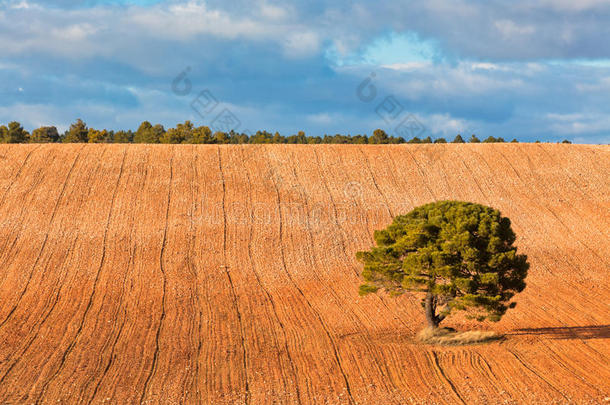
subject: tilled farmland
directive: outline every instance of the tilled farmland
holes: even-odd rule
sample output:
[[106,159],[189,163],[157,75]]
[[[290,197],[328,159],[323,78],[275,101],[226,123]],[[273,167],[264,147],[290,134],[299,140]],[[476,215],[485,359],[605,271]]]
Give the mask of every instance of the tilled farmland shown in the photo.
[[[0,404],[60,403],[227,404],[589,404],[610,403],[610,148],[606,146],[540,144],[451,144],[374,146],[202,145],[16,145],[0,146]],[[503,334],[505,338],[488,344],[453,347],[420,345],[413,339],[424,324],[423,309],[415,296],[358,295],[360,266],[354,252],[371,247],[373,231],[387,226],[393,217],[428,202],[447,199],[463,200],[494,206],[512,220],[520,252],[528,255],[531,266],[525,291],[515,297],[518,305],[498,323],[478,324],[456,315],[442,324],[459,329],[487,329]]]

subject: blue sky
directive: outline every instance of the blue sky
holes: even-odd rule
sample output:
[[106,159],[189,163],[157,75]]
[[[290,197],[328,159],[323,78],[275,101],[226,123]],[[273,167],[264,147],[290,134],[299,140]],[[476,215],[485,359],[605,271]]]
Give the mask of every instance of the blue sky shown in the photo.
[[610,2],[603,0],[498,0],[476,1],[449,0],[409,1],[311,0],[307,1],[235,0],[130,0],[0,0],[0,123],[18,119],[28,130],[43,125],[55,125],[62,130],[79,117],[93,127],[113,129],[135,129],[143,119],[169,127],[189,119],[200,125],[210,125],[229,114],[237,131],[276,130],[287,135],[303,130],[312,135],[370,133],[377,127],[395,134],[410,134],[452,137],[456,135],[502,136],[509,139],[555,141],[566,139],[583,143],[610,143],[610,11]]

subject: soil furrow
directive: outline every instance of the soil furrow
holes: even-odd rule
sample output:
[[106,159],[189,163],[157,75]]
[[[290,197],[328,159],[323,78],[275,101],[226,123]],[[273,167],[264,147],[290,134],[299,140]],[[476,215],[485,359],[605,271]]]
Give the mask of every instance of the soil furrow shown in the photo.
[[29,161],[32,153],[41,147],[41,144],[29,151],[19,167],[15,175],[11,180],[7,188],[0,199],[0,209],[4,207],[4,204],[7,196],[13,187],[13,186],[17,184],[20,177],[23,172],[23,170]]
[[566,401],[570,402],[570,399],[561,391],[552,384],[544,377],[536,371],[512,350],[506,349],[520,364],[534,375],[539,379],[544,382],[556,392],[560,394]]
[[235,309],[239,325],[240,335],[240,339],[243,355],[242,365],[243,366],[245,390],[244,397],[244,403],[248,404],[250,400],[249,382],[248,363],[248,354],[245,340],[245,336],[242,317],[234,284],[229,271],[227,263],[227,225],[226,202],[226,184],[223,170],[220,147],[217,148],[218,157],[218,167],[221,178],[222,190],[222,203],[223,225],[223,267],[229,283],[230,287],[233,304]]
[[168,194],[166,203],[165,224],[161,246],[161,251],[159,257],[159,267],[162,277],[162,293],[161,312],[155,338],[155,346],[153,356],[153,360],[148,374],[143,387],[140,402],[142,404],[148,392],[149,385],[156,372],[160,348],[159,344],[161,331],[165,320],[166,314],[167,277],[164,262],[165,246],[166,248],[170,207],[172,195],[173,167],[174,152],[173,149],[169,163],[170,173],[168,189]]
[[102,253],[99,266],[98,266],[91,293],[80,322],[75,336],[66,349],[63,354],[57,369],[47,380],[44,384],[39,398],[37,399],[37,403],[40,403],[46,392],[47,388],[54,380],[61,371],[65,363],[66,359],[72,352],[83,330],[83,328],[90,310],[96,293],[101,271],[105,263],[106,258],[107,240],[108,232],[111,219],[113,214],[117,192],[119,188],[119,184],[123,173],[126,155],[126,150],[125,150],[114,190],[104,230],[104,234],[102,242]]
[[272,176],[273,187],[274,186],[277,198],[277,204],[279,215],[279,226],[280,244],[279,248],[283,269],[291,283],[314,315],[321,326],[330,343],[331,347],[337,366],[345,384],[345,388],[348,395],[350,404],[355,404],[348,379],[341,361],[336,344],[320,315],[308,300],[303,291],[297,284],[287,269],[286,262],[283,250],[283,229],[283,223],[281,203],[279,189],[275,181]]
[[[264,293],[268,300],[272,309],[273,317],[279,326],[283,336],[284,345],[283,345],[290,367],[290,372],[292,376],[297,398],[297,403],[300,404],[302,403],[301,395],[299,387],[299,380],[295,364],[288,346],[288,338],[284,324],[279,317],[277,310],[276,303],[268,289],[263,284],[254,263],[252,248],[253,230],[254,226],[250,223],[247,248],[250,267],[259,287]],[[248,187],[248,199],[250,204],[250,208],[253,206],[252,189],[252,183],[248,167],[245,171]],[[243,160],[245,160],[243,146],[240,152]],[[251,208],[250,210],[250,219],[255,216]],[[283,383],[286,391],[287,391],[286,381],[284,379]],[[278,351],[278,359],[279,357],[279,349]]]
[[20,293],[16,304],[11,309],[8,314],[2,322],[0,322],[0,329],[5,325],[14,313],[28,289],[35,269],[39,261],[46,246],[53,222],[58,211],[71,175],[76,164],[80,157],[80,153],[84,149],[84,145],[79,151],[72,164],[67,174],[64,182],[47,225],[47,232],[33,264],[30,270],[26,284]]
[[437,373],[441,380],[445,382],[449,387],[452,393],[459,402],[465,405],[466,402],[461,395],[460,395],[452,381],[449,379],[440,365],[437,353],[433,350],[428,353],[431,358],[430,360],[434,367]]

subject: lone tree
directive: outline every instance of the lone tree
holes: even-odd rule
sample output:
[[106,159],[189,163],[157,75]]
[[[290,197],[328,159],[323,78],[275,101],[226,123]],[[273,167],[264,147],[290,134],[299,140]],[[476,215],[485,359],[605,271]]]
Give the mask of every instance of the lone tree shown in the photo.
[[365,265],[362,275],[366,283],[360,286],[360,295],[365,295],[382,289],[393,295],[399,295],[408,291],[421,294],[428,327],[435,328],[454,310],[465,310],[470,319],[498,321],[509,308],[513,308],[517,304],[509,301],[518,292],[523,291],[529,266],[526,255],[517,254],[517,247],[513,246],[516,237],[511,228],[511,222],[497,210],[478,204],[455,201],[440,201],[421,206],[405,215],[397,216],[385,230],[375,231],[374,238],[377,244],[368,251],[357,252],[357,258]]

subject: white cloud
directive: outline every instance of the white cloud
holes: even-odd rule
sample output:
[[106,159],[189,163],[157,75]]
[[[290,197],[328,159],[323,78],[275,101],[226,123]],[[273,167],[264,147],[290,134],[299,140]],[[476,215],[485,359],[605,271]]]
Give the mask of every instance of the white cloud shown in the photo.
[[579,83],[575,84],[575,88],[579,91],[585,93],[598,93],[602,92],[607,94],[610,90],[610,77],[602,77],[591,83]]
[[[432,95],[436,98],[459,98],[465,96],[481,95],[490,94],[501,91],[513,91],[523,88],[525,83],[515,66],[499,64],[481,69],[480,64],[469,62],[462,62],[456,65],[446,64],[416,63],[391,65],[383,66],[396,73],[390,75],[379,72],[377,81],[390,93],[403,94],[414,100],[422,98],[428,98]],[[511,70],[513,74],[508,77],[501,74]]]
[[432,62],[410,62],[408,63],[402,63],[388,64],[380,65],[381,68],[389,69],[399,71],[411,71],[418,70],[433,66]]
[[[460,133],[463,136],[472,132],[472,128],[476,126],[476,125],[466,120],[460,119],[453,117],[449,114],[432,114],[430,115],[424,115],[420,117],[420,120],[425,123],[428,133],[440,135],[448,138],[456,135]],[[446,139],[451,141],[452,139]]]
[[572,143],[581,144],[601,144],[610,145],[610,135],[595,135],[591,136],[576,136],[569,139]]
[[[66,119],[64,111],[60,108],[44,104],[27,104],[19,103],[9,106],[0,106],[0,122],[4,123],[15,120],[19,120],[24,127],[30,129],[37,128],[44,125],[55,122],[62,122]],[[68,120],[64,122],[70,122]]]
[[492,63],[472,63],[471,68],[477,70],[475,69],[488,70],[499,70],[503,68],[500,65]]
[[557,10],[576,11],[581,11],[596,8],[602,6],[608,6],[608,0],[540,0],[540,5],[549,7]]
[[580,135],[590,133],[610,132],[610,118],[607,114],[595,113],[579,113],[559,114],[551,113],[546,115],[546,119],[549,124],[549,128],[555,133],[562,135]]
[[116,57],[130,63],[136,62],[140,44],[156,40],[166,43],[171,41],[198,46],[198,41],[231,40],[264,43],[276,43],[285,50],[285,54],[290,57],[309,56],[320,50],[320,35],[284,8],[263,2],[255,3],[249,15],[209,7],[205,1],[192,0],[184,3],[170,2],[148,7],[135,6],[123,7],[101,7],[78,9],[66,9],[34,7],[26,3],[12,3],[8,10],[0,15],[0,47],[7,53],[16,55],[36,52],[65,56],[71,58],[86,58],[96,56]]
[[275,5],[270,4],[263,2],[260,6],[260,15],[267,19],[274,20],[285,20],[288,16],[289,12],[286,8]]
[[151,36],[165,40],[170,39],[185,41],[193,40],[203,35],[214,38],[245,41],[266,42],[274,42],[283,47],[287,56],[291,57],[310,56],[320,50],[320,41],[318,33],[294,18],[290,17],[291,13],[286,8],[262,2],[253,3],[251,12],[253,16],[233,14],[223,10],[209,8],[204,1],[190,1],[184,4],[161,5],[144,9],[138,8],[132,8],[130,21]]
[[64,27],[56,27],[52,28],[50,34],[58,40],[63,41],[77,42],[84,41],[88,39],[92,36],[98,31],[92,24],[88,23],[82,23],[78,24],[69,25]]
[[13,9],[28,9],[32,7],[27,1],[23,0],[22,1],[10,3],[9,7]]
[[316,114],[312,114],[307,116],[307,120],[311,122],[316,124],[327,125],[333,122],[334,118],[328,113],[320,113]]
[[317,34],[313,32],[298,32],[289,34],[284,42],[285,54],[290,57],[310,56],[318,52],[320,48],[320,40]]
[[248,36],[252,38],[259,38],[265,35],[267,29],[262,24],[258,24],[254,21],[242,18],[235,18],[220,10],[208,9],[205,3],[192,1],[184,4],[162,5],[144,9],[135,7],[130,10],[130,19],[135,26],[146,31],[148,35],[168,39],[185,40],[201,34],[206,34],[222,38],[234,39],[239,37]]
[[510,20],[503,19],[495,22],[495,27],[502,35],[506,39],[512,39],[516,36],[528,36],[535,33],[536,29],[530,25],[520,25]]

